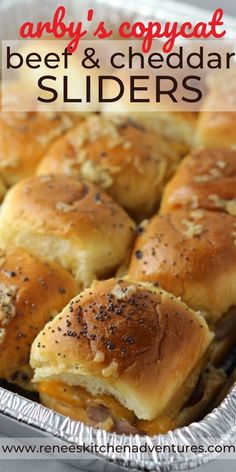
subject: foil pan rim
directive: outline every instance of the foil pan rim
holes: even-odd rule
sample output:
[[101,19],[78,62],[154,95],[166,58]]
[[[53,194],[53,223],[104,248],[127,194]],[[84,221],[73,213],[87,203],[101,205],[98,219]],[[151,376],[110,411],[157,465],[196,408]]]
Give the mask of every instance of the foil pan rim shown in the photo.
[[[173,21],[186,21],[186,11],[189,11],[190,13],[191,20],[202,20],[206,14],[210,15],[212,12],[211,10],[200,7],[196,5],[190,5],[184,2],[177,0],[158,0],[158,5],[156,0],[148,0],[145,4],[140,0],[128,0],[125,4],[123,0],[113,0],[112,5],[114,7],[122,9],[132,10],[135,12],[140,11],[140,13],[146,14],[149,12],[161,19],[169,19],[170,14]],[[230,28],[236,32],[236,18],[229,15],[224,14],[224,23]],[[95,3],[102,4],[107,4],[107,0],[95,0]]]
[[[92,443],[103,445],[108,443],[114,445],[142,445],[147,444],[151,447],[157,445],[171,445],[202,444],[206,446],[215,443],[217,437],[217,445],[230,444],[236,437],[236,383],[231,391],[225,398],[220,406],[216,408],[201,421],[193,423],[187,427],[180,428],[162,435],[157,435],[153,437],[134,435],[136,436],[120,435],[108,432],[87,426],[82,423],[63,416],[39,404],[0,387],[0,412],[27,425],[35,427],[44,432],[49,433],[67,442],[74,443],[84,443],[88,445]],[[137,470],[175,471],[193,468],[204,464],[217,457],[209,454],[195,454],[188,457],[184,454],[179,452],[161,455],[153,451],[144,455],[139,452],[129,453],[121,457],[111,453],[101,453],[94,456],[126,468]]]
[[[113,0],[111,5],[108,0],[91,0],[91,4],[98,5],[106,11],[106,7],[108,6],[114,10],[126,11],[136,15],[139,11],[139,16],[148,17],[149,15],[154,16],[161,21],[170,19],[170,13],[172,21],[177,21],[179,22],[186,21],[186,11],[188,11],[190,20],[195,21],[199,21],[206,16],[210,18],[212,11],[195,5],[190,5],[178,0],[158,0],[158,5],[156,0],[147,0],[146,2],[142,2],[142,0],[119,0]],[[224,22],[231,37],[236,35],[236,18],[224,14]],[[22,5],[22,0],[1,0],[0,11],[4,12],[8,10],[15,9],[17,5]],[[24,12],[29,7],[31,14],[35,14],[35,10],[31,7],[34,2],[37,6],[37,0],[24,0]],[[75,4],[73,4],[73,0],[66,0],[68,11],[73,12],[75,8]],[[49,7],[46,1],[41,1],[41,13],[48,10]],[[57,0],[53,0],[52,3],[54,6],[61,4]]]

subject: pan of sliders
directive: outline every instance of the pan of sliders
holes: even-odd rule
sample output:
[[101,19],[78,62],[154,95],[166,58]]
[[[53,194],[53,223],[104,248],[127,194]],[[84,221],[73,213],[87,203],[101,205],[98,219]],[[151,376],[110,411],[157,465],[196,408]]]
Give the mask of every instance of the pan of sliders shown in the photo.
[[[0,112],[0,410],[1,432],[14,436],[34,437],[46,434],[66,442],[90,447],[94,459],[83,460],[83,468],[89,470],[123,469],[172,471],[194,468],[218,456],[207,451],[208,446],[231,444],[236,436],[236,113],[164,112],[148,113],[111,115],[101,109],[99,114],[68,112]],[[103,19],[115,24],[123,19],[157,17],[162,21],[173,19],[180,22],[185,20],[187,8],[190,21],[200,21],[207,13],[177,2],[145,2],[145,7],[134,0],[109,2],[96,0],[90,3]],[[57,1],[3,0],[0,5],[1,39],[14,39],[20,25],[28,17],[31,21],[46,20],[58,5]],[[10,99],[25,96],[27,90],[14,83],[9,89]],[[206,100],[214,101],[221,85],[211,83]],[[78,15],[73,0],[66,5],[71,16]],[[182,452],[185,445],[202,446],[196,451]],[[227,18],[228,27],[232,34],[236,33],[233,19]],[[95,452],[91,447],[92,443],[98,446]],[[119,445],[122,453],[114,452]]]

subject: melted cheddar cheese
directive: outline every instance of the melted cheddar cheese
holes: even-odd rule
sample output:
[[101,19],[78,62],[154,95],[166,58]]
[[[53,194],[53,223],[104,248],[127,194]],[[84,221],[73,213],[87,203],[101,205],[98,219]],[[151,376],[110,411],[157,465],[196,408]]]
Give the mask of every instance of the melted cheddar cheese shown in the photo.
[[[164,433],[175,427],[174,420],[166,415],[162,415],[151,421],[138,420],[133,412],[124,407],[113,397],[106,395],[93,396],[82,387],[77,386],[75,387],[68,386],[60,382],[53,381],[39,383],[37,387],[43,402],[45,401],[47,405],[59,412],[76,420],[84,423],[90,426],[94,426],[101,427],[107,431],[114,431],[115,427],[116,421],[125,420],[131,425],[136,427],[138,431],[151,435],[159,433]],[[101,422],[93,420],[88,414],[88,407],[98,407],[101,406],[107,408],[108,412],[107,418]]]

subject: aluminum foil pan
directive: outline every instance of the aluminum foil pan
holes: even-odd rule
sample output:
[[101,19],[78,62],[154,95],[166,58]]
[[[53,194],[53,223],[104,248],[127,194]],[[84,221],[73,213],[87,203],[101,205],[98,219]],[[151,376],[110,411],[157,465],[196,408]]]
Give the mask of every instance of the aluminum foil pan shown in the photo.
[[[103,445],[108,443],[112,445],[132,445],[144,446],[148,444],[151,448],[156,445],[182,446],[200,444],[206,446],[214,444],[220,445],[229,444],[236,440],[236,384],[219,407],[215,409],[200,422],[194,423],[187,427],[177,429],[164,435],[158,435],[151,438],[146,436],[129,436],[110,433],[86,426],[82,423],[64,417],[43,406],[0,387],[0,411],[6,415],[17,420],[22,424],[33,426],[42,432],[46,432],[67,442],[78,444],[84,443],[88,446],[92,444]],[[117,470],[124,467],[129,469],[149,471],[176,471],[189,469],[202,465],[215,457],[204,454],[168,453],[159,453],[153,452],[145,453],[135,452],[122,455],[104,453],[96,456],[99,461],[84,460],[85,467],[90,470],[99,471],[106,471],[108,462],[116,465]],[[32,435],[29,431],[28,437]]]
[[[22,436],[50,435],[59,438],[64,441],[79,444],[83,443],[89,446],[92,442],[100,446],[108,443],[112,445],[149,445],[150,449],[154,446],[178,446],[198,444],[206,446],[214,444],[220,445],[229,444],[236,440],[236,384],[218,408],[215,409],[200,422],[192,424],[188,427],[177,429],[164,435],[158,435],[154,437],[119,435],[88,427],[83,424],[64,417],[33,401],[23,397],[4,388],[0,387],[0,423],[9,434],[14,435],[14,431],[20,436],[22,430]],[[213,454],[172,452],[158,453],[154,451],[145,453],[135,452],[119,455],[106,452],[94,456],[94,460],[85,460],[78,465],[91,471],[120,470],[127,468],[135,470],[142,470],[173,471],[190,469],[201,465],[213,459]],[[210,16],[206,12],[194,7],[180,3],[162,0],[148,0],[144,3],[137,0],[113,0],[112,4],[107,0],[95,0],[89,2],[88,6],[96,8],[96,15],[113,23],[124,17],[131,19],[137,17],[145,19],[156,16],[160,21],[170,19],[181,22],[186,19],[186,10],[191,21],[198,21]],[[48,19],[49,15],[62,2],[55,0],[40,0],[1,0],[0,7],[1,39],[17,39],[16,34],[22,22],[26,19],[41,21]],[[82,6],[73,0],[63,1],[71,17],[75,14],[80,17],[87,9],[84,1]],[[236,37],[236,21],[226,16],[225,21],[229,36]],[[15,422],[12,427],[12,418]]]

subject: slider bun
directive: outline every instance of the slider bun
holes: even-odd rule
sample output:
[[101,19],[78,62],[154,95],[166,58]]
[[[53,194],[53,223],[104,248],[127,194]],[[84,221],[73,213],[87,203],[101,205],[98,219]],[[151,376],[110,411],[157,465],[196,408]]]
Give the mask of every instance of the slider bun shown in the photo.
[[105,276],[113,270],[121,263],[132,240],[134,224],[125,212],[107,194],[102,192],[94,185],[81,182],[66,176],[43,176],[41,177],[32,177],[18,183],[9,191],[1,208],[0,217],[0,239],[4,247],[21,247],[35,255],[47,260],[57,262],[63,267],[72,272],[81,286],[89,285],[95,278]]
[[[236,112],[216,111],[203,111],[199,116],[198,124],[196,129],[196,133],[195,137],[194,144],[196,148],[215,148],[222,147],[235,149],[236,143],[236,136],[235,132],[236,126]],[[213,100],[218,100],[217,94],[214,94]]]
[[22,384],[27,384],[30,378],[29,357],[31,344],[36,336],[48,321],[59,312],[71,298],[77,293],[78,287],[73,277],[65,270],[53,263],[46,263],[36,258],[24,251],[18,249],[6,252],[1,251],[0,256],[1,265],[0,270],[0,378],[4,378],[11,382]]
[[236,144],[236,136],[235,132],[236,126],[236,98],[235,94],[236,76],[236,69],[234,66],[232,69],[213,76],[213,80],[209,83],[210,87],[208,94],[205,98],[201,113],[199,115],[194,142],[195,147],[200,148],[215,148],[220,147],[235,148]]
[[[40,160],[43,156],[52,142],[79,121],[80,118],[75,114],[51,112],[44,113],[35,111],[30,112],[14,111],[9,112],[0,112],[0,173],[6,185],[10,186],[22,179],[33,174]],[[17,108],[17,103],[19,100],[24,101],[24,92],[17,84],[9,89],[9,99],[13,105]],[[13,104],[15,99],[16,105]],[[5,100],[8,100],[6,95]]]
[[137,218],[144,218],[156,209],[159,202],[164,185],[173,173],[179,160],[178,156],[173,147],[165,140],[156,133],[135,122],[128,118],[114,118],[108,119],[97,116],[93,116],[56,141],[39,165],[38,170],[38,175],[53,174],[63,174],[81,178],[96,183],[107,191],[120,205]]
[[178,171],[165,188],[161,207],[161,211],[164,213],[180,208],[201,208],[209,210],[220,210],[236,216],[236,151],[224,149],[213,149],[211,150],[204,150],[193,153],[185,158],[179,166]]
[[[193,142],[193,137],[195,132],[198,114],[195,112],[178,110],[177,103],[173,104],[167,95],[162,96],[160,104],[156,102],[155,77],[150,75],[150,83],[149,92],[140,93],[138,97],[144,97],[148,96],[151,103],[131,103],[130,96],[130,75],[139,75],[138,85],[147,87],[147,80],[141,81],[140,70],[134,69],[128,74],[123,70],[116,75],[124,84],[125,88],[125,92],[121,101],[112,103],[102,103],[102,114],[109,116],[113,114],[116,116],[128,116],[138,123],[166,138],[173,144],[180,157],[183,157],[189,150]],[[117,92],[116,86],[112,80],[106,81],[105,97],[108,98],[114,97]],[[181,96],[178,97],[181,101]]]
[[155,216],[142,230],[142,234],[137,238],[131,258],[128,274],[137,280],[157,282],[165,289],[177,296],[181,296],[188,305],[195,310],[202,310],[208,318],[209,322],[214,324],[232,306],[236,304],[235,278],[236,256],[236,225],[235,218],[227,214],[218,212],[210,212],[202,210],[178,210],[169,214]]
[[164,410],[202,358],[213,337],[204,319],[196,314],[180,301],[169,294],[149,283],[140,283],[127,279],[111,279],[95,283],[68,304],[58,316],[44,328],[33,343],[31,354],[31,366],[35,369],[34,382],[58,380],[70,385],[80,385],[94,395],[109,394],[113,396],[123,405],[134,412],[139,419],[151,419]]
[[172,146],[174,152],[178,155],[179,159],[186,155],[189,151],[193,142],[193,137],[195,130],[197,118],[197,114],[194,112],[188,112],[172,111],[168,110],[164,111],[147,111],[133,112],[129,110],[128,105],[123,112],[117,113],[106,112],[106,117],[116,116],[120,116],[124,117],[129,116],[134,121],[144,127],[155,132],[160,136],[167,139],[169,146]]

